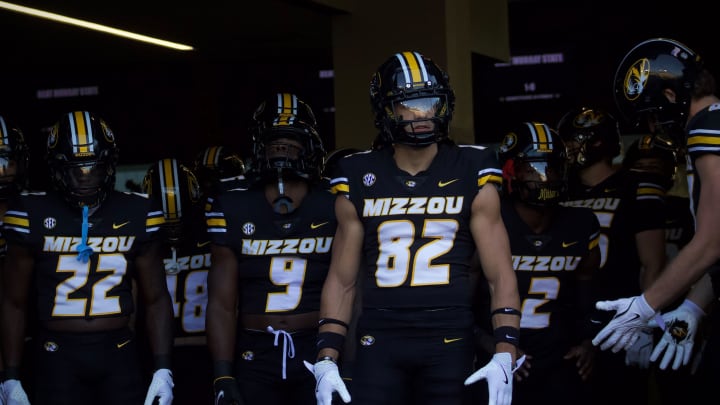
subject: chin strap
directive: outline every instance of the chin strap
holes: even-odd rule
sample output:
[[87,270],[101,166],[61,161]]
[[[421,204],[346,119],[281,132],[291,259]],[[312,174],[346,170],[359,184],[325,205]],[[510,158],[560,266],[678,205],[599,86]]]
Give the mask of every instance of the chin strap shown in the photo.
[[87,264],[91,255],[94,251],[91,247],[87,245],[89,223],[88,221],[89,213],[89,209],[87,205],[85,205],[81,208],[83,208],[82,221],[81,242],[77,249],[78,253],[77,260]]
[[172,257],[169,263],[166,264],[165,269],[166,273],[169,274],[176,274],[180,271],[180,267],[178,262],[177,259],[177,250],[175,246],[171,246]]
[[289,197],[285,195],[284,184],[282,173],[282,169],[278,167],[277,172],[277,176],[279,195],[273,202],[273,208],[276,213],[283,214],[288,214],[294,211],[293,200]]

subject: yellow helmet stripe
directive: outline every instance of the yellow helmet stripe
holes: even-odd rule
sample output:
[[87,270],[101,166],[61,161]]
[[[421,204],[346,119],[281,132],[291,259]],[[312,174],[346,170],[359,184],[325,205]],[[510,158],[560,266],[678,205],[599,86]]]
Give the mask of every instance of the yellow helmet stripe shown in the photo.
[[546,152],[551,152],[552,132],[546,124],[534,122],[535,123],[526,123],[530,131],[535,149],[539,151]]
[[73,154],[78,155],[89,155],[94,154],[94,135],[92,131],[92,126],[90,120],[90,114],[86,111],[75,111],[69,114],[70,131],[73,148]]
[[395,54],[402,67],[405,83],[409,84],[422,83],[426,83],[429,79],[427,71],[421,55],[419,53],[406,51],[406,52]]
[[219,159],[220,153],[222,149],[222,146],[211,146],[206,149],[203,156],[202,162],[203,166],[210,168],[217,168],[219,163]]
[[178,166],[176,159],[163,159],[158,164],[158,171],[161,181],[161,192],[163,208],[166,219],[179,219],[181,216],[181,201],[179,193]]
[[291,93],[277,93],[277,116],[274,121],[273,125],[287,126],[292,124],[295,119],[298,112],[298,101],[296,96]]

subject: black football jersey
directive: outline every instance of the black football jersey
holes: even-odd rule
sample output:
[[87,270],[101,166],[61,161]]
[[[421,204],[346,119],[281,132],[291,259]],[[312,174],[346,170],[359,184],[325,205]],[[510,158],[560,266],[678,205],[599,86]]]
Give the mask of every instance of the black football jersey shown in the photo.
[[59,193],[53,192],[23,193],[12,201],[4,217],[3,231],[9,243],[19,243],[30,249],[34,257],[34,282],[36,287],[38,316],[40,320],[125,316],[134,312],[131,279],[134,270],[133,261],[141,246],[155,237],[163,220],[163,212],[150,210],[149,200],[142,194],[114,191],[89,218],[87,244],[94,250],[87,263],[79,260],[77,249],[81,242],[82,228],[82,211],[67,204]]
[[211,209],[206,213],[208,236],[213,243],[231,248],[238,259],[239,289],[241,298],[240,311],[244,313],[294,314],[318,311],[320,306],[320,293],[329,268],[332,244],[337,225],[334,207],[335,197],[327,191],[316,187],[309,192],[296,210],[288,214],[277,214],[266,199],[264,192],[260,187],[247,190],[232,190],[222,193],[214,199]]
[[185,242],[176,247],[166,246],[163,251],[163,259],[166,275],[167,286],[173,302],[174,322],[174,337],[205,336],[205,322],[208,297],[207,292],[207,277],[211,264],[210,241],[205,232],[198,231],[189,236]]
[[689,122],[687,128],[687,172],[688,190],[691,200],[691,205],[693,216],[697,210],[699,200],[701,185],[701,180],[697,174],[695,168],[695,161],[704,155],[708,154],[712,154],[716,155],[720,154],[720,102],[709,106],[696,114]]
[[639,295],[641,291],[639,280],[641,265],[638,255],[635,237],[637,233],[648,230],[665,228],[665,191],[653,178],[642,173],[625,170],[619,170],[600,183],[593,187],[571,182],[567,205],[591,208],[597,216],[601,228],[600,241],[601,261],[600,270],[595,280],[599,299],[611,299]]
[[504,199],[502,203],[502,216],[509,233],[513,267],[516,274],[522,314],[520,322],[521,332],[520,338],[522,350],[533,355],[533,364],[543,364],[562,361],[562,357],[570,346],[576,343],[572,339],[581,333],[576,329],[587,314],[582,313],[579,304],[577,275],[576,271],[583,258],[599,243],[600,225],[592,210],[584,208],[559,206],[555,211],[551,227],[542,233],[535,233],[521,218],[513,206],[512,200]]
[[[489,184],[493,187],[499,187],[502,181],[500,168],[493,152],[482,147],[438,144],[438,152],[428,169],[413,176],[398,168],[393,158],[393,147],[357,153],[340,160],[338,175],[331,183],[334,192],[344,195],[354,204],[358,216],[364,227],[363,255],[366,268],[363,277],[363,307],[367,309],[418,310],[431,310],[447,308],[471,308],[472,287],[469,278],[470,260],[476,249],[470,230],[471,205],[480,188]],[[414,326],[424,326],[419,319]]]

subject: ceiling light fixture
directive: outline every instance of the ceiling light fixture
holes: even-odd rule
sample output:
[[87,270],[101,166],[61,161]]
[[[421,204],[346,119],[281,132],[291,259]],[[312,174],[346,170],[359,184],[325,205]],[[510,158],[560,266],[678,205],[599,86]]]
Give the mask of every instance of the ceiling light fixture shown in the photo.
[[195,49],[191,46],[164,40],[115,28],[62,15],[19,5],[3,1],[0,1],[0,8],[16,12],[50,20],[110,34],[134,40],[183,51],[190,51]]

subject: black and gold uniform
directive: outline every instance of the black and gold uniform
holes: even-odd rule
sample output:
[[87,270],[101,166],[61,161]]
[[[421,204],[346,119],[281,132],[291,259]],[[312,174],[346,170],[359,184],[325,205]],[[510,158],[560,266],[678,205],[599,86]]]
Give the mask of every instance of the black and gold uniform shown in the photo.
[[[67,204],[59,193],[50,191],[39,193],[24,193],[12,201],[4,218],[4,235],[10,242],[22,245],[34,253],[34,285],[37,313],[41,326],[76,319],[91,320],[103,318],[129,318],[134,311],[132,284],[134,259],[155,236],[159,224],[163,222],[162,212],[150,211],[147,198],[137,194],[113,191],[100,207],[89,216],[87,224],[87,241],[83,242],[81,235],[83,224],[82,211]],[[95,394],[82,389],[92,385],[102,398],[112,397],[116,404],[140,403],[144,397],[146,382],[139,370],[135,339],[128,328],[97,332],[71,332],[53,331],[42,327],[34,341],[36,396],[33,403],[84,403]],[[86,262],[80,259],[78,249],[83,243],[93,250]]]
[[[394,162],[392,146],[354,154],[340,160],[338,175],[332,181],[333,191],[344,195],[354,204],[364,228],[363,254],[365,266],[359,276],[362,287],[362,312],[358,321],[357,350],[352,382],[353,400],[362,396],[370,398],[384,393],[374,391],[387,387],[408,392],[392,394],[412,398],[414,392],[431,392],[436,395],[443,390],[456,391],[456,382],[462,382],[473,370],[472,328],[474,323],[471,306],[470,260],[476,249],[469,226],[472,202],[481,187],[500,187],[501,172],[493,152],[474,146],[457,146],[451,143],[439,143],[437,154],[428,169],[413,176],[399,169]],[[421,391],[406,384],[410,372],[432,375],[433,384],[426,384]],[[362,383],[373,380],[370,387]]]
[[334,236],[337,226],[334,207],[335,198],[320,182],[320,171],[325,153],[311,108],[291,92],[270,95],[258,108],[253,117],[253,159],[248,171],[250,175],[239,187],[224,190],[208,200],[210,206],[205,213],[208,236],[212,246],[212,266],[208,277],[209,294],[207,323],[208,341],[215,365],[215,392],[217,404],[242,403],[246,405],[282,405],[286,404],[315,405],[315,380],[302,361],[315,361],[321,290],[328,272]]
[[637,253],[636,234],[645,230],[665,228],[665,215],[664,188],[653,181],[655,176],[649,176],[642,173],[623,170],[619,170],[595,186],[589,187],[577,181],[570,184],[569,199],[564,205],[591,208],[597,216],[601,226],[600,247],[602,258],[601,267],[595,282],[598,296],[603,299],[613,299],[640,294],[639,274],[642,267]]
[[519,216],[510,201],[504,200],[502,204],[502,216],[508,230],[513,258],[513,267],[516,273],[521,301],[520,346],[523,352],[532,356],[529,378],[515,383],[513,401],[519,404],[532,403],[540,398],[551,399],[558,404],[572,404],[582,398],[583,390],[574,359],[563,359],[571,348],[590,336],[585,336],[585,326],[592,303],[589,296],[591,278],[581,279],[579,275],[581,262],[599,242],[599,224],[591,210],[573,207],[556,207],[550,227],[541,233],[533,232]]

